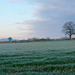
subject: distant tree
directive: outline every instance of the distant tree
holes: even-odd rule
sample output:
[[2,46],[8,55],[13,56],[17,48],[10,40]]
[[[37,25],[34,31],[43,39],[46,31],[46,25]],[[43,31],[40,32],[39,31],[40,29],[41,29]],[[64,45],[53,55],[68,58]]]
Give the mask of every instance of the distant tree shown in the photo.
[[46,37],[47,40],[50,40],[50,37]]
[[65,34],[69,35],[69,39],[71,39],[71,37],[74,33],[75,35],[75,26],[74,22],[70,21],[68,22],[66,22],[63,27],[63,30],[62,30]]
[[10,43],[12,41],[12,37],[10,37],[8,39]]

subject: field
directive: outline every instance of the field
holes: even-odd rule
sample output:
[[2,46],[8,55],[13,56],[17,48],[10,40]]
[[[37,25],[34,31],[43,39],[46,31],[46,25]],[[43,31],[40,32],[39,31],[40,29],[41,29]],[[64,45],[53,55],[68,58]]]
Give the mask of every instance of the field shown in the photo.
[[0,43],[0,75],[75,75],[75,40],[67,40],[63,41],[50,41],[34,42],[18,43]]

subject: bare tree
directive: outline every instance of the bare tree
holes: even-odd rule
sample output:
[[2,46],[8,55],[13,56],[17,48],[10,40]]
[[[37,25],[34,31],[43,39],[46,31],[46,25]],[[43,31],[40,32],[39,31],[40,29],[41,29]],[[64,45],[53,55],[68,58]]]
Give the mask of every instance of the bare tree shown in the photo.
[[65,34],[69,35],[69,39],[71,39],[71,37],[74,33],[75,35],[75,26],[74,22],[70,21],[68,22],[66,22],[63,27],[63,30],[62,30]]

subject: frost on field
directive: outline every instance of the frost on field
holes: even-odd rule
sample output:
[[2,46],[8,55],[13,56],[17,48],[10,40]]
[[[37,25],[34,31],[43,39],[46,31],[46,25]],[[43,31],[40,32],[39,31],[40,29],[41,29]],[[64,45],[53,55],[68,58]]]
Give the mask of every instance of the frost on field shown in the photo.
[[38,72],[40,74],[41,74],[40,72],[43,72],[43,74],[47,74],[48,72],[51,73],[59,73],[60,75],[61,71],[64,75],[64,73],[66,74],[75,73],[75,40],[71,40],[67,41],[68,40],[64,41],[55,41],[39,42],[23,43],[6,43],[0,44],[0,73],[18,73],[16,74],[22,73],[31,72],[35,73],[33,72]]

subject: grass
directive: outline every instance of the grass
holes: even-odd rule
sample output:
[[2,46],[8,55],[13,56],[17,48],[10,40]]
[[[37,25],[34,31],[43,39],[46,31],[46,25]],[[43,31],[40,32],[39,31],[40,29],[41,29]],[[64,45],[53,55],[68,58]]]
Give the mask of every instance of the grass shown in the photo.
[[75,75],[75,40],[66,40],[64,41],[50,41],[40,42],[36,42],[20,43],[0,43],[0,75]]

